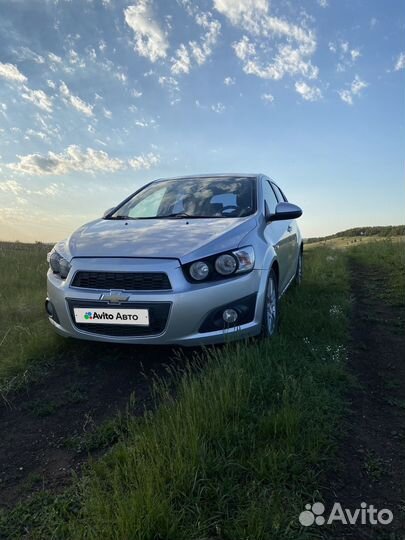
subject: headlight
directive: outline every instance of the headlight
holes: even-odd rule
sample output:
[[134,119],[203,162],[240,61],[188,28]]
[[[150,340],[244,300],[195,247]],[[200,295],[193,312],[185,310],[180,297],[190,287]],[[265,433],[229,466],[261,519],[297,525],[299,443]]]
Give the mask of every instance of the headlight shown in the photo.
[[229,254],[223,254],[218,257],[215,261],[215,268],[218,273],[222,275],[229,275],[235,272],[237,268],[238,264],[236,259],[233,255]]
[[237,258],[238,262],[238,266],[237,273],[250,271],[254,268],[255,258],[254,250],[252,246],[247,246],[243,248],[233,252],[233,255]]
[[56,273],[60,273],[60,260],[62,257],[55,251],[51,251],[48,255],[48,261],[53,272]]
[[65,259],[56,251],[54,249],[47,255],[47,259],[54,274],[59,274],[62,279],[66,279],[71,267],[70,263]]
[[190,281],[203,281],[224,279],[233,275],[248,272],[254,268],[255,260],[254,250],[252,246],[247,246],[243,248],[216,255],[188,264],[183,267],[185,273],[185,277]]
[[208,276],[209,272],[209,268],[207,264],[203,261],[198,261],[193,263],[192,263],[189,269],[190,274],[193,279],[199,281],[203,280],[204,279]]

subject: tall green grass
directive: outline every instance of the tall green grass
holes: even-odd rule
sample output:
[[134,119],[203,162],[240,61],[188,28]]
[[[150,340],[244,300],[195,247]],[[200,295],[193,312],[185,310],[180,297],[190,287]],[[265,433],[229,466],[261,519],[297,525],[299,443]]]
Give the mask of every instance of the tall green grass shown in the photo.
[[50,328],[44,309],[44,304],[46,293],[46,275],[47,269],[46,254],[50,248],[41,244],[28,246],[16,244],[0,243],[0,392],[5,391],[13,377],[21,376],[36,362],[48,358],[50,354],[56,350],[61,341]]
[[177,384],[175,396],[160,382],[157,387],[160,403],[158,409],[140,419],[129,418],[128,435],[103,459],[90,465],[84,477],[66,494],[54,499],[44,495],[39,505],[37,499],[3,517],[0,530],[10,538],[18,538],[22,531],[28,531],[28,538],[181,540],[296,539],[309,537],[307,531],[300,528],[297,518],[305,503],[322,498],[322,475],[333,456],[333,448],[343,401],[342,394],[347,382],[345,371],[347,317],[349,293],[345,253],[314,248],[305,258],[306,273],[302,287],[288,292],[282,303],[281,334],[272,340],[232,344],[207,353],[208,357],[200,365],[174,374]]
[[398,307],[405,307],[405,242],[403,238],[401,240],[393,239],[387,239],[374,243],[361,244],[351,249],[348,253],[352,261],[372,269],[375,273],[379,273],[388,286],[383,286],[383,279],[381,279],[381,288],[374,287],[373,294],[390,305]]

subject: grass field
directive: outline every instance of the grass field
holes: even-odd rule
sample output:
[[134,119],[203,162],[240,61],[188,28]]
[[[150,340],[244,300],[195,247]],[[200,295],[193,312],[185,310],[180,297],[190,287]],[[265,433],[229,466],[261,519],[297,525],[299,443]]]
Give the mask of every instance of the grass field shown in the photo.
[[[175,401],[164,388],[159,390],[161,403],[155,415],[129,421],[127,437],[105,458],[94,464],[72,492],[44,506],[43,493],[31,500],[32,510],[17,508],[3,526],[10,536],[21,534],[21,527],[28,527],[33,538],[158,538],[173,539],[208,538],[220,535],[224,538],[296,538],[297,530],[296,518],[305,501],[312,498],[319,486],[319,476],[329,456],[341,403],[341,391],[346,383],[344,364],[349,293],[345,256],[319,248],[306,256],[305,286],[288,294],[283,301],[283,316],[280,336],[271,341],[229,346],[210,354],[209,360],[201,363],[201,368],[175,374],[179,383]],[[31,530],[33,520],[39,522]]]
[[32,245],[5,243],[0,243],[0,371],[0,394],[6,394],[8,390],[23,380],[37,363],[45,361],[50,361],[57,352],[61,342],[49,329],[49,325],[44,309],[44,301],[46,294],[46,274],[47,268],[46,255],[50,248],[40,244]]
[[333,249],[342,249],[350,247],[356,247],[362,245],[364,246],[368,244],[382,243],[382,245],[390,245],[393,243],[400,246],[405,242],[405,236],[396,236],[389,238],[374,236],[343,236],[319,241],[306,244],[306,250],[308,250],[319,247],[327,247]]
[[[345,394],[352,381],[346,368],[351,298],[350,269],[353,260],[387,276],[387,287],[369,294],[381,294],[390,305],[403,305],[405,251],[402,243],[384,241],[377,244],[363,244],[344,250],[322,246],[313,247],[305,253],[305,279],[302,287],[293,289],[282,299],[281,334],[271,340],[235,344],[204,353],[200,360],[181,370],[173,370],[171,381],[175,381],[176,391],[173,398],[172,383],[156,381],[157,409],[140,417],[126,416],[124,435],[102,459],[90,461],[82,477],[58,494],[40,490],[13,509],[0,514],[0,537],[11,538],[187,540],[192,539],[253,540],[315,538],[314,531],[300,528],[297,517],[308,501],[322,500],[328,470],[334,467],[336,445],[342,435],[340,422],[345,408]],[[36,257],[35,272],[29,272],[33,259],[26,253],[1,254],[10,274],[15,274],[15,282],[6,288],[8,310],[1,312],[10,329],[2,344],[2,351],[9,351],[12,343],[18,343],[18,350],[3,356],[0,366],[3,381],[45,358],[49,362],[54,354],[62,354],[66,343],[53,336],[43,317],[43,248],[33,248]],[[19,332],[10,322],[20,325],[24,314],[24,324],[29,332]],[[15,302],[14,297],[23,278],[28,280]],[[29,282],[35,289],[35,298],[29,295]],[[22,272],[18,279],[15,267]]]

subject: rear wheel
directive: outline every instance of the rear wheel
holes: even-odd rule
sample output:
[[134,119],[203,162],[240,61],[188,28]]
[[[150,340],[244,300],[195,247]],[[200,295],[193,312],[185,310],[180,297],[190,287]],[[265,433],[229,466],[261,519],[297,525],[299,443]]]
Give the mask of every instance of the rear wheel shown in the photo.
[[278,329],[279,315],[278,283],[277,277],[274,269],[271,269],[268,278],[266,290],[262,322],[262,337],[271,337],[276,334]]

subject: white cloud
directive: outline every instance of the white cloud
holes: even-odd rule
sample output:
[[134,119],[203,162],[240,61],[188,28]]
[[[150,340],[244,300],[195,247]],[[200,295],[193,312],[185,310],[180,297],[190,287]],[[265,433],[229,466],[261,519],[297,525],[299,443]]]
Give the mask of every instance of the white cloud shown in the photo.
[[49,54],[48,52],[48,57],[51,62],[60,63],[62,63],[62,58],[59,56],[51,52]]
[[17,57],[18,61],[21,61],[30,60],[38,64],[42,64],[45,63],[45,59],[40,55],[33,51],[29,48],[24,46],[21,46],[16,49],[13,50],[13,52]]
[[22,98],[30,102],[41,109],[47,112],[52,112],[53,108],[52,100],[46,93],[41,90],[33,90],[24,85],[22,95],[21,93]]
[[274,101],[274,96],[272,94],[268,93],[264,93],[261,95],[261,99],[266,102],[271,103]]
[[86,63],[85,62],[74,49],[70,49],[68,53],[68,60],[70,64],[75,66],[76,67],[84,68],[86,67]]
[[158,80],[158,81],[161,86],[165,86],[175,88],[177,89],[178,87],[178,82],[175,78],[168,76],[170,77],[164,76],[160,76]]
[[256,55],[256,49],[255,45],[254,45],[245,34],[240,41],[233,44],[233,47],[238,57],[239,58],[244,61],[251,57]]
[[112,111],[109,110],[103,107],[103,112],[104,116],[108,119],[111,119],[112,117]]
[[41,140],[49,141],[50,140],[46,133],[39,131],[34,130],[31,128],[30,128],[26,130],[25,139],[29,139],[28,140],[32,137],[35,137],[40,139]]
[[134,170],[149,169],[156,165],[160,162],[160,156],[151,152],[147,154],[143,154],[133,158],[128,161],[129,164]]
[[405,69],[405,52],[401,52],[399,55],[394,68],[395,71],[399,71],[400,70]]
[[171,58],[172,63],[171,70],[172,74],[177,75],[183,73],[189,73],[192,66],[193,61],[199,65],[204,64],[209,56],[211,55],[216,44],[220,33],[221,25],[217,20],[213,19],[210,13],[197,12],[195,16],[195,23],[206,31],[201,37],[199,42],[195,41],[189,41],[187,45],[182,43],[175,52],[175,56]]
[[143,119],[135,121],[135,125],[142,128],[155,127],[156,125],[156,121],[152,118],[148,120]]
[[199,65],[203,64],[212,53],[213,49],[217,42],[220,33],[221,25],[217,20],[212,19],[208,13],[200,13],[196,15],[196,23],[207,31],[203,35],[200,44],[195,41],[189,42],[190,47],[193,55]]
[[352,49],[350,52],[351,58],[353,62],[359,57],[362,55],[358,49]]
[[131,95],[135,98],[139,98],[143,95],[142,92],[135,89],[132,89],[131,91]]
[[328,5],[328,0],[317,0],[319,5],[324,8],[326,8]]
[[[52,183],[43,189],[41,190],[34,190],[27,188],[14,180],[8,180],[6,181],[0,182],[0,191],[12,193],[18,197],[23,194],[26,195],[49,196],[54,197],[60,192],[60,188],[64,186],[63,184]],[[22,200],[18,201],[22,203]]]
[[16,163],[7,164],[9,168],[16,172],[32,175],[60,175],[67,174],[71,172],[113,172],[123,169],[126,165],[122,160],[115,158],[110,158],[106,152],[89,148],[84,151],[77,145],[69,145],[63,152],[59,153],[49,152],[45,155],[37,154],[30,154],[23,156],[17,156],[20,160]]
[[162,29],[154,18],[150,0],[139,0],[134,4],[124,9],[125,20],[128,25],[133,31],[135,35],[135,39],[134,48],[140,55],[146,57],[152,62],[166,57],[169,45],[166,34]]
[[40,126],[41,131],[42,131],[46,134],[49,139],[57,137],[61,141],[60,128],[58,125],[54,126],[50,125],[41,115],[40,113],[36,113],[35,118],[36,124]]
[[368,85],[366,82],[362,81],[357,74],[354,79],[350,85],[349,89],[343,89],[337,92],[341,99],[346,103],[353,106],[353,98],[360,95],[363,89],[365,89]]
[[190,55],[185,45],[181,44],[175,53],[175,57],[172,60],[171,72],[176,75],[183,73],[189,73],[191,65]]
[[9,180],[1,182],[0,183],[0,191],[5,192],[10,192],[16,195],[20,194],[23,190],[22,186],[14,180]]
[[368,84],[360,79],[358,75],[356,75],[351,85],[351,90],[354,96],[360,94],[361,91],[368,86]]
[[224,83],[226,86],[230,86],[235,84],[235,78],[233,78],[229,76],[224,78]]
[[211,105],[211,110],[216,113],[218,114],[222,114],[225,110],[226,109],[225,105],[220,102],[216,103],[218,104]]
[[251,42],[247,36],[243,36],[241,40],[233,44],[234,49],[236,54],[244,63],[243,69],[245,73],[254,75],[260,78],[266,79],[281,80],[286,74],[293,75],[300,75],[312,79],[318,78],[318,68],[309,61],[305,60],[301,50],[293,47],[288,44],[278,46],[278,51],[271,63],[264,63],[260,61],[255,44]]
[[127,80],[127,75],[121,72],[116,72],[115,74],[114,72],[114,77],[124,84],[126,84]]
[[291,23],[281,18],[271,15],[268,0],[214,0],[214,7],[221,13],[229,19],[232,24],[243,29],[245,33],[241,39],[233,44],[236,55],[242,62],[244,72],[265,79],[281,80],[285,75],[299,75],[310,78],[318,78],[318,68],[312,64],[310,59],[316,48],[316,41],[314,33],[306,27]]
[[59,56],[51,52],[49,53],[48,54],[48,58],[51,64],[50,63],[50,68],[52,71],[56,71],[57,69],[57,65],[63,64],[62,63],[62,58]]
[[158,80],[159,84],[163,87],[167,87],[171,100],[170,102],[172,106],[180,100],[179,95],[179,84],[177,80],[173,77],[169,76],[160,76]]
[[255,33],[259,33],[260,19],[268,15],[268,0],[214,0],[214,8],[228,18],[233,25],[239,25]]
[[348,68],[352,67],[361,55],[361,51],[357,48],[351,48],[349,42],[345,41],[340,41],[338,42],[330,42],[328,46],[331,52],[338,55],[339,61],[336,67],[338,72],[344,72]]
[[23,83],[27,81],[27,77],[22,74],[15,65],[8,63],[4,63],[0,62],[0,78],[3,78],[13,82]]
[[79,97],[72,94],[66,84],[62,81],[59,87],[60,92],[62,96],[63,101],[68,104],[69,104],[74,108],[85,115],[89,117],[93,115],[93,106],[89,104],[84,101]]
[[303,47],[302,52],[306,51],[307,55],[315,51],[316,43],[313,33],[309,30],[294,24],[289,23],[284,19],[269,15],[269,7],[268,0],[214,0],[214,6],[217,10],[228,18],[233,25],[241,27],[253,35],[262,36],[271,38],[278,37],[284,37],[290,40],[294,40]]
[[[85,173],[108,172],[115,172],[126,169],[130,167],[136,170],[149,169],[159,163],[161,157],[153,153],[143,154],[135,157],[127,161],[117,158],[110,157],[107,152],[90,148],[83,150],[78,145],[70,145],[63,152],[57,153],[51,151],[44,155],[40,154],[30,154],[23,156],[18,155],[18,162],[14,163],[10,163],[6,166],[15,172],[30,175],[44,176],[49,175],[64,175],[74,172]],[[11,190],[14,185],[14,190],[19,190],[14,184],[9,184],[7,189]],[[7,188],[3,187],[3,191]]]
[[316,101],[322,99],[322,94],[321,90],[317,87],[313,87],[309,86],[305,81],[295,82],[295,90],[301,95],[304,100],[309,101]]

